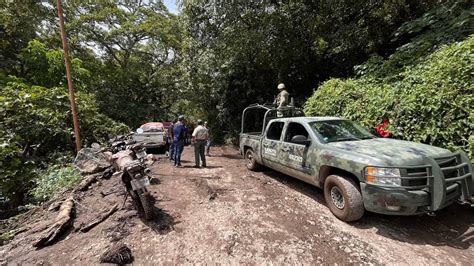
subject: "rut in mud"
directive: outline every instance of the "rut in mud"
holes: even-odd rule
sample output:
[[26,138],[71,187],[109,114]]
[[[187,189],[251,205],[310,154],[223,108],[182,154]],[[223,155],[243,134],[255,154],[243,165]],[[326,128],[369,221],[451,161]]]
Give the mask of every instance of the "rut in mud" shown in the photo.
[[84,192],[76,202],[76,211],[73,227],[77,229],[95,219],[90,213],[99,210],[106,211],[117,203],[120,209],[86,233],[72,229],[54,244],[40,249],[35,249],[31,244],[44,227],[57,213],[46,209],[37,211],[25,226],[26,230],[16,236],[12,242],[0,248],[0,263],[35,263],[74,264],[97,263],[104,250],[121,241],[130,248],[135,263],[143,264],[160,263],[259,263],[273,262],[280,263],[391,263],[451,263],[470,264],[474,259],[474,211],[471,207],[454,205],[440,212],[437,216],[395,217],[367,213],[360,221],[349,224],[337,220],[325,206],[323,194],[320,189],[268,169],[257,172],[247,171],[238,151],[232,147],[213,147],[207,168],[193,169],[193,147],[185,147],[183,168],[174,168],[162,154],[152,168],[153,179],[150,190],[155,200],[155,218],[150,222],[139,218],[129,199],[125,202],[121,183],[115,177],[100,181]]

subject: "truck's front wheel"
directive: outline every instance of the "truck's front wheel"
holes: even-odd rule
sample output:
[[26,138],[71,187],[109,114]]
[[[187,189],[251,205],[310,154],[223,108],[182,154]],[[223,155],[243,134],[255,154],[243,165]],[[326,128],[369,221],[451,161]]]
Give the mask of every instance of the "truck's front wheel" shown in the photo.
[[346,222],[359,220],[363,216],[364,212],[363,199],[360,190],[353,180],[351,179],[336,175],[331,175],[327,177],[324,186],[324,194],[326,202],[332,213],[338,218]]
[[245,153],[245,157],[246,165],[248,169],[254,171],[258,169],[260,165],[256,160],[254,151],[253,150],[249,148],[250,149],[247,149]]

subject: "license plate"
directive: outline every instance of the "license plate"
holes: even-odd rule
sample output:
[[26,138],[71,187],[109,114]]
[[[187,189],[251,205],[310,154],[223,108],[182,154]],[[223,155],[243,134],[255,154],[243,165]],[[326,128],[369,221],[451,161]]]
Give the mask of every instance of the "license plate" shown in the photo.
[[133,191],[134,190],[140,189],[142,188],[150,185],[150,181],[146,176],[145,178],[137,179],[135,179],[131,181]]

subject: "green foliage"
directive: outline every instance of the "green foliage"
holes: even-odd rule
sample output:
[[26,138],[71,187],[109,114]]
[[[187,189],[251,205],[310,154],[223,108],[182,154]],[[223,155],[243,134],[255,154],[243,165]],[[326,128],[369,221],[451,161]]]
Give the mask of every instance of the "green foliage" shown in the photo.
[[[28,83],[46,87],[61,86],[67,86],[66,75],[63,53],[62,50],[56,49],[47,49],[45,44],[37,40],[33,40],[28,43],[28,46],[21,51],[20,57],[24,71],[24,77]],[[86,87],[91,73],[86,69],[82,67],[82,62],[80,59],[74,58],[71,63],[74,85],[75,89],[82,90]]]
[[[70,1],[66,3],[65,10],[69,21],[68,26],[73,45],[78,52],[78,56],[84,59],[86,67],[94,73],[90,81],[89,92],[96,94],[101,112],[115,120],[123,122],[132,127],[137,127],[145,122],[166,120],[169,115],[170,108],[180,96],[178,92],[180,87],[182,73],[179,65],[180,59],[182,32],[179,22],[174,15],[169,14],[161,1]],[[97,51],[102,55],[97,57]]]
[[[53,152],[72,152],[74,147],[72,123],[69,99],[66,89],[61,87],[48,88],[37,86],[30,86],[24,83],[12,82],[2,89],[2,94],[0,98],[0,124],[1,128],[0,135],[0,184],[8,196],[17,203],[22,201],[25,194],[32,185],[32,181],[35,177],[37,167],[44,167]],[[102,143],[108,140],[108,134],[116,135],[126,133],[131,130],[123,124],[115,122],[102,114],[98,113],[98,107],[92,95],[86,93],[78,92],[77,98],[80,126],[83,145],[89,145],[94,142]]]
[[405,22],[415,18],[435,5],[435,1],[351,1],[240,1],[233,3],[201,1],[183,1],[183,20],[187,35],[185,39],[183,65],[185,72],[185,80],[190,84],[183,89],[184,97],[200,107],[211,124],[231,132],[240,130],[240,113],[247,105],[258,102],[262,103],[271,102],[277,93],[276,87],[279,82],[285,83],[291,96],[297,104],[304,102],[311,93],[314,86],[331,76],[344,77],[353,74],[353,66],[364,62],[370,53],[379,53],[383,55],[393,49],[391,43],[392,33]]
[[57,193],[62,191],[62,190],[70,188],[79,183],[83,179],[79,171],[72,165],[65,166],[63,165],[54,165],[39,174],[39,178],[35,179],[36,187],[32,190],[32,194],[37,202],[41,202],[45,201],[49,199]]
[[[474,73],[474,35],[465,40],[443,46],[428,56],[418,59],[415,65],[407,65],[403,71],[398,74],[396,79],[389,82],[384,78],[374,78],[371,74],[360,78],[344,80],[332,79],[322,84],[306,102],[305,111],[308,115],[337,115],[358,121],[371,128],[383,121],[383,117],[390,120],[392,130],[396,137],[418,142],[422,142],[454,150],[462,149],[472,158],[474,154],[474,139],[471,134],[474,130],[474,85],[472,73]],[[390,65],[390,62],[383,62],[384,65]],[[398,58],[395,54],[392,58]]]
[[[40,154],[46,154],[47,152],[54,151],[68,150],[67,147],[72,141],[72,123],[69,98],[67,90],[62,87],[47,88],[38,86],[32,86],[22,83],[10,83],[2,89],[2,98],[0,98],[2,124],[7,133],[16,135],[23,144],[31,146],[36,145],[35,151]],[[76,98],[78,107],[81,133],[83,131],[83,140],[86,145],[95,142],[103,142],[107,140],[108,134],[118,134],[127,132],[130,129],[122,124],[116,123],[109,118],[103,115],[98,113],[98,108],[93,96],[89,94],[78,92]]]
[[4,245],[10,241],[12,239],[13,239],[15,231],[11,230],[10,231],[6,231],[0,234],[0,246]]
[[49,12],[45,5],[38,1],[0,1],[0,72],[17,76],[20,75],[21,69],[21,64],[19,61],[19,55],[22,49],[26,47],[28,42],[38,37],[38,33],[43,31],[43,27],[40,27],[41,23],[49,19]]
[[2,134],[0,138],[0,185],[2,188],[3,192],[13,203],[18,204],[23,201],[24,196],[32,185],[32,181],[36,176],[34,162],[28,160],[21,154],[23,152],[17,143],[15,136]]
[[399,79],[398,74],[404,71],[405,67],[414,65],[438,48],[442,45],[465,39],[471,33],[474,26],[474,21],[473,16],[474,8],[471,1],[467,0],[460,0],[456,1],[447,1],[441,5],[427,12],[418,18],[405,23],[393,33],[393,43],[402,44],[396,50],[396,52],[390,55],[389,60],[385,60],[376,54],[365,63],[355,67],[356,74],[360,76],[369,76],[389,82]]

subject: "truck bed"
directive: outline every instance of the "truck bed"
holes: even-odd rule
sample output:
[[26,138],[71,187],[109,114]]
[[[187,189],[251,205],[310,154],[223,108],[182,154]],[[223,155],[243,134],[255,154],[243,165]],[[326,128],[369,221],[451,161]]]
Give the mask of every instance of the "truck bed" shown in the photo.
[[163,132],[146,132],[142,133],[136,133],[132,135],[132,139],[138,142],[143,142],[146,148],[154,148],[161,147],[166,145],[166,140]]
[[249,147],[256,151],[256,158],[259,163],[261,163],[261,157],[259,151],[260,142],[262,138],[262,133],[260,132],[251,132],[247,133],[241,133],[239,139],[240,154],[244,155],[246,146],[247,147]]

